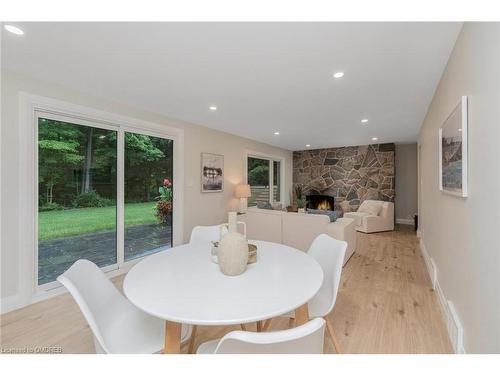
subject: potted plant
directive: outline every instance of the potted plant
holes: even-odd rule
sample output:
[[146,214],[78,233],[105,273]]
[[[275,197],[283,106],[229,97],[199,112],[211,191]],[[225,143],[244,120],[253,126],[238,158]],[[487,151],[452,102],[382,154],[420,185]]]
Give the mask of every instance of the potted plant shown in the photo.
[[295,202],[299,213],[304,213],[305,211],[304,206],[305,208],[305,200],[303,194],[303,189],[301,185],[296,185],[295,190]]
[[160,224],[167,224],[170,218],[172,210],[172,182],[168,179],[164,179],[163,184],[158,190],[160,195],[154,199],[158,200],[155,207],[155,214]]

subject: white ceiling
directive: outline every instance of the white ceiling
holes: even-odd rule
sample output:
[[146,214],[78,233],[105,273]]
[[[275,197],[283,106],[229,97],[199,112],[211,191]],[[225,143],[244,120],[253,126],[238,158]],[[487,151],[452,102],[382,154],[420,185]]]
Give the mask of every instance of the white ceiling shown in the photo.
[[[380,142],[415,142],[419,129],[459,31],[462,23],[43,23],[16,23],[26,34],[20,37],[4,31],[2,37],[2,57],[5,68],[88,93],[292,150],[304,149],[307,142],[314,148],[374,143],[370,138],[378,136]],[[333,79],[332,74],[337,71],[345,71],[343,79]],[[369,125],[361,125],[360,119],[369,118]],[[216,113],[209,110],[211,105],[218,106]]]

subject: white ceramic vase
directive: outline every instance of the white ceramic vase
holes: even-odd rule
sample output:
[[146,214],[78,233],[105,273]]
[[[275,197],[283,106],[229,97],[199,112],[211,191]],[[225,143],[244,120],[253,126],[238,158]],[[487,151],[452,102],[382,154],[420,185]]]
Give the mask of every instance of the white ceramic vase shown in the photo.
[[237,232],[237,216],[236,212],[229,212],[229,220],[228,224],[223,224],[223,226],[228,226],[228,233],[221,238],[217,252],[219,268],[223,274],[230,276],[236,276],[242,274],[246,269],[248,261],[248,243],[245,235]]

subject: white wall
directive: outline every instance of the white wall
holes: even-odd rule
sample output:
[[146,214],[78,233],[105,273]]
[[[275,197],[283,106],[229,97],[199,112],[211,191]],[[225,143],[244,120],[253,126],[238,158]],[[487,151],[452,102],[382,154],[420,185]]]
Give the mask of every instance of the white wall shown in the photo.
[[[21,141],[18,135],[18,95],[20,91],[52,98],[150,122],[177,127],[184,129],[184,178],[185,182],[184,203],[184,239],[188,240],[192,226],[199,225],[217,224],[225,221],[227,211],[237,207],[238,202],[233,196],[234,185],[244,181],[246,164],[245,151],[250,150],[273,155],[285,158],[285,199],[289,198],[289,189],[291,185],[291,152],[247,139],[127,106],[97,97],[91,97],[54,85],[38,81],[6,71],[2,71],[2,127],[1,131],[2,209],[1,295],[2,298],[17,295],[19,287],[17,278],[19,269],[18,242],[18,204],[20,199],[26,199],[18,195],[19,163],[18,147]],[[200,152],[210,152],[224,155],[225,169],[225,185],[223,193],[200,193]]]
[[[419,138],[421,147],[419,197],[422,238],[426,250],[436,265],[439,285],[445,298],[453,303],[463,326],[465,351],[469,353],[500,353],[500,146],[500,23],[466,23],[462,29],[424,121]],[[470,197],[458,198],[438,191],[438,129],[459,101],[462,95],[469,95],[469,177]]]
[[405,224],[413,224],[414,220],[414,216],[417,212],[417,143],[411,144],[396,144],[395,159],[395,188],[396,192],[395,201],[395,207],[396,221]]

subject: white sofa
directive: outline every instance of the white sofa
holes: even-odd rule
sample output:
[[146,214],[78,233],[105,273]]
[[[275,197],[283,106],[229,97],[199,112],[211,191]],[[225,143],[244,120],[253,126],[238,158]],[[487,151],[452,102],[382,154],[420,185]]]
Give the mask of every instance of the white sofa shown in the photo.
[[392,202],[369,200],[365,200],[360,206],[357,212],[348,212],[344,214],[344,217],[354,219],[356,223],[356,229],[361,232],[370,233],[394,230],[394,203]]
[[281,211],[253,208],[248,208],[246,213],[238,220],[246,222],[247,232],[247,238],[252,239],[281,243],[304,251],[308,250],[313,240],[320,234],[327,234],[336,239],[346,241],[348,245],[344,261],[344,265],[356,250],[356,230],[354,220],[347,218],[339,218],[334,222],[330,222],[330,218],[326,215],[322,215],[299,213],[293,213]]

